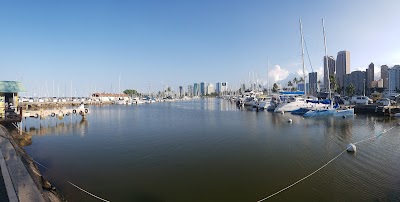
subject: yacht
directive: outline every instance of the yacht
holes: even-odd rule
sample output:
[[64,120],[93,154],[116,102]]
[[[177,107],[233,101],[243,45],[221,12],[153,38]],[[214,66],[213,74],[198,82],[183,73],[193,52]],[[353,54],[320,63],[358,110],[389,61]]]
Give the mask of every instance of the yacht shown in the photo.
[[263,109],[268,109],[269,106],[270,108],[272,98],[267,96],[260,96],[257,100],[256,106],[258,107],[256,108]]

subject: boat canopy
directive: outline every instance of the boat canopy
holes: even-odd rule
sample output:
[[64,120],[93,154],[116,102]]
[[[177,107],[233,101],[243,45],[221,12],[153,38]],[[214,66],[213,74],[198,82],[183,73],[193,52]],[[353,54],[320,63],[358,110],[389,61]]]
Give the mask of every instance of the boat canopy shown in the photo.
[[326,100],[306,100],[307,103],[317,103],[326,104],[330,104],[330,100],[328,99],[324,99]]
[[278,93],[282,94],[280,95],[304,95],[304,91],[282,91]]

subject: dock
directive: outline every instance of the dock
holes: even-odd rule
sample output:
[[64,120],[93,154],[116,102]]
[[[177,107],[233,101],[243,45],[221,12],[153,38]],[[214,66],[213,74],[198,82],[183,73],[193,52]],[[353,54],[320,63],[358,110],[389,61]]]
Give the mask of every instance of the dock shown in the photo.
[[6,198],[11,202],[30,202],[61,201],[54,195],[51,192],[44,190],[44,180],[38,170],[33,166],[31,161],[27,158],[25,153],[21,153],[22,149],[14,143],[6,128],[0,125],[0,166],[1,170],[0,174],[3,181],[3,186],[0,192],[2,195],[2,199]]
[[392,116],[397,113],[400,113],[400,107],[398,106],[385,106],[374,104],[363,105],[365,104],[354,105],[354,112],[357,114],[364,114],[380,116]]

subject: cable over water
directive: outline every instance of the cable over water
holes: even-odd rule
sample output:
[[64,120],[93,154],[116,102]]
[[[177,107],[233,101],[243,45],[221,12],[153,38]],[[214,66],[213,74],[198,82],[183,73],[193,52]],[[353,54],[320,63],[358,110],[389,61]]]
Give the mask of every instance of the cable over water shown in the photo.
[[[264,198],[257,201],[257,202],[261,202],[270,198],[290,188],[304,180],[310,177],[328,165],[335,160],[344,153],[351,147],[349,145],[346,149],[341,152],[336,156],[323,165],[319,168],[308,175],[304,177],[290,185],[268,196]],[[373,136],[357,142],[353,144],[355,145],[371,139],[380,137],[381,136],[385,133],[393,129],[395,126],[392,127],[375,136]]]
[[[78,186],[67,180],[64,181],[68,182],[71,185],[83,192],[93,197],[105,202],[111,202],[108,200],[104,199],[89,192],[83,189]],[[57,174],[51,170],[37,161],[33,159],[32,159],[33,161],[42,167],[54,174]]]

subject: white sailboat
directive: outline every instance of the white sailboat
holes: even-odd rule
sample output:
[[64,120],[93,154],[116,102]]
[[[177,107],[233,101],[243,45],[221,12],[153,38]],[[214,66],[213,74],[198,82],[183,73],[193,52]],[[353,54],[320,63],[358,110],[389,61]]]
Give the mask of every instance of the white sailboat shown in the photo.
[[301,108],[312,109],[319,109],[324,107],[327,105],[320,103],[316,103],[308,102],[306,98],[306,92],[307,94],[306,85],[306,80],[304,58],[304,40],[303,36],[301,19],[299,19],[300,29],[301,40],[302,50],[302,59],[303,75],[304,81],[303,79],[304,91],[304,96],[290,96],[282,102],[276,107],[274,111],[275,113],[286,112],[291,112],[297,110]]
[[[329,79],[328,78],[328,84],[329,94],[330,105],[327,108],[311,110],[307,112],[302,116],[307,117],[312,117],[331,116],[339,116],[343,117],[350,116],[354,116],[354,108],[348,109],[339,109],[338,106],[333,107],[333,103],[331,95],[330,83]],[[323,59],[327,60],[327,53],[326,38],[325,30],[324,25],[324,21],[322,18],[322,23],[324,39],[325,54],[325,58]],[[327,75],[328,77],[329,78],[329,69],[328,62],[326,61],[327,66],[328,70],[327,71]]]

